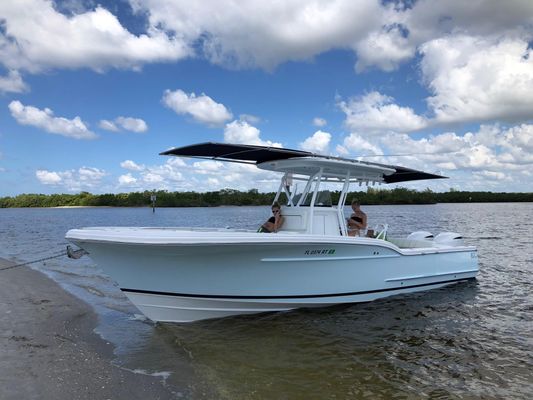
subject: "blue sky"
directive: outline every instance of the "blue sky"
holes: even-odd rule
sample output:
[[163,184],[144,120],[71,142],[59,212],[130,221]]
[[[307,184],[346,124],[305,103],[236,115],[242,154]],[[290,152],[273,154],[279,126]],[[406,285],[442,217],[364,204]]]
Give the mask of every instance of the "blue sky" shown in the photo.
[[533,3],[529,1],[422,1],[408,2],[296,0],[276,3],[252,1],[232,2],[200,2],[161,0],[82,1],[20,0],[0,3],[0,196],[33,193],[119,192],[156,189],[205,191],[224,188],[274,190],[277,176],[247,166],[165,158],[157,154],[166,148],[208,141],[273,145],[400,165],[444,174],[452,179],[401,184],[406,187],[438,190],[533,191],[533,59],[530,55],[533,32]]

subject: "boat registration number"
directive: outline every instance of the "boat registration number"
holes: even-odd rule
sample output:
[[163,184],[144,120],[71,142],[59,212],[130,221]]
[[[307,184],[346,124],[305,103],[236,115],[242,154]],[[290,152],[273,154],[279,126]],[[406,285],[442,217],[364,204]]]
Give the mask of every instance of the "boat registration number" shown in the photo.
[[306,255],[320,255],[333,254],[335,253],[335,249],[315,249],[311,250],[305,250],[304,253]]

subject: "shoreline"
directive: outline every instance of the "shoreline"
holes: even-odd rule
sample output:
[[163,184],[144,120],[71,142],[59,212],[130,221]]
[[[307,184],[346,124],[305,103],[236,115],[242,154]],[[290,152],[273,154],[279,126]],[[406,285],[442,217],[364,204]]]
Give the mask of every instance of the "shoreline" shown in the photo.
[[[49,207],[38,207],[41,208],[55,208],[61,209],[80,208],[113,208],[113,206],[53,206]],[[30,208],[28,207],[20,207],[23,208]]]
[[114,346],[97,335],[94,330],[98,322],[98,317],[89,305],[62,289],[57,283],[38,271],[25,266],[2,271],[1,269],[15,264],[11,261],[0,258],[0,327],[0,354],[0,396],[3,400],[52,398],[58,400],[69,399],[171,399],[183,397],[182,391],[165,383],[161,378],[140,374],[118,367],[112,363]]
[[[361,203],[361,206],[365,207],[386,206],[419,206],[438,205],[485,204],[491,204],[495,205],[500,204],[531,204],[533,201],[458,201],[456,202],[439,202],[397,203]],[[120,206],[104,205],[102,206],[35,206],[0,207],[0,209],[73,209],[101,209],[105,208],[114,209],[141,208],[152,209],[152,205],[134,206]],[[270,207],[270,202],[269,204],[255,205],[226,204],[220,205],[198,205],[176,206],[156,206],[155,209],[174,209],[197,208],[221,208],[244,207]],[[349,204],[345,204],[345,207],[349,207]]]

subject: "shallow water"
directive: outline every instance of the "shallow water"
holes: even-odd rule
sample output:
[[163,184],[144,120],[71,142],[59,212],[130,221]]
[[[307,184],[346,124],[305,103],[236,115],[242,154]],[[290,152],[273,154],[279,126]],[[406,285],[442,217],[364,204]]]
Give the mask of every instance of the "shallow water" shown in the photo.
[[[406,206],[364,206],[371,224],[388,221],[392,232],[402,234],[421,229],[437,233],[444,230],[461,232],[468,243],[478,247],[480,270],[477,280],[422,293],[392,297],[369,303],[308,310],[234,317],[188,324],[154,324],[144,320],[113,283],[87,257],[74,261],[63,257],[33,266],[46,273],[68,290],[91,304],[100,317],[98,332],[116,346],[116,364],[140,373],[156,374],[181,389],[184,398],[257,399],[434,398],[531,398],[533,390],[533,299],[530,294],[533,280],[533,203],[512,204],[473,204]],[[146,208],[52,209],[0,209],[0,257],[26,261],[40,258],[64,249],[64,233],[73,227],[110,225],[159,226],[206,226],[254,228],[269,215],[268,207],[200,208],[157,209],[155,213]]]

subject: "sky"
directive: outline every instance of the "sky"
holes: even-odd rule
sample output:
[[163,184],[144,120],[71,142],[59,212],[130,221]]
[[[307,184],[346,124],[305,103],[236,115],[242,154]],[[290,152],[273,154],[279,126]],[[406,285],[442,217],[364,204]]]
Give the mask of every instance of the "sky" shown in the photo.
[[128,0],[9,0],[0,2],[0,197],[27,193],[115,193],[147,190],[212,191],[224,188],[269,191],[277,189],[278,175],[247,165],[159,156],[166,149],[204,142],[246,143],[300,149],[322,154],[400,165],[447,176],[451,179],[402,183],[398,185],[413,189],[533,192],[533,0],[421,0],[417,1],[337,0],[234,1]]

